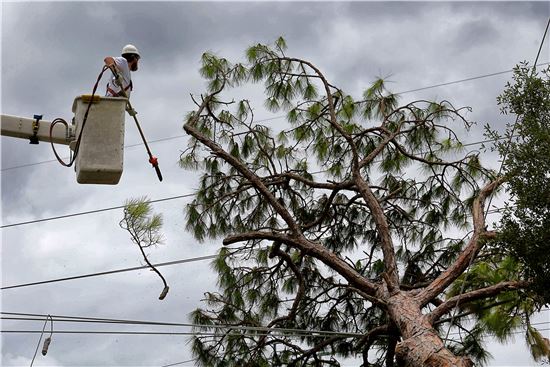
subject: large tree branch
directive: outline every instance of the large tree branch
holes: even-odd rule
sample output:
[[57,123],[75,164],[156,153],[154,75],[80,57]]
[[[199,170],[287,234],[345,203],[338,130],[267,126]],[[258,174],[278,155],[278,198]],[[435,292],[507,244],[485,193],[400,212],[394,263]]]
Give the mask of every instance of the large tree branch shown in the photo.
[[328,346],[339,340],[344,339],[344,337],[340,336],[334,336],[321,342],[315,345],[315,346],[308,350],[304,351],[302,355],[297,358],[294,362],[295,363],[303,359],[307,359],[310,356],[320,351],[327,346]]
[[432,324],[459,304],[466,304],[466,303],[494,296],[506,291],[515,290],[525,288],[529,283],[525,281],[505,281],[492,286],[479,289],[452,297],[435,308],[432,312],[427,315],[429,322]]
[[486,185],[479,193],[473,203],[472,210],[473,231],[472,236],[468,244],[453,264],[443,272],[422,291],[416,297],[422,307],[424,306],[441,293],[464,272],[483,245],[483,239],[485,234],[489,237],[495,234],[492,232],[487,232],[485,228],[485,222],[484,207],[485,201],[489,195],[499,187],[505,181],[505,177],[503,176]]
[[399,132],[399,128],[397,131],[390,135],[388,131],[384,131],[384,132],[389,135],[369,154],[359,162],[359,168],[361,168],[373,161],[388,144],[393,141],[398,134]]
[[383,149],[389,142],[393,140],[400,130],[400,126],[393,134],[390,134],[369,155],[355,165],[353,165],[353,178],[359,192],[362,196],[370,210],[381,239],[381,245],[385,269],[385,273],[384,278],[386,282],[388,289],[391,293],[399,290],[399,278],[393,242],[390,231],[388,222],[381,205],[381,200],[377,199],[368,184],[361,175],[360,169],[374,159]]
[[[453,316],[442,319],[441,318],[433,322],[433,325],[436,325],[452,321],[453,319],[457,320],[462,318],[463,317],[468,316],[474,313],[476,313],[476,311],[472,310],[470,310]],[[507,300],[496,302],[480,308],[480,310],[484,310],[488,309],[502,305],[511,303],[516,301],[513,299],[507,299]]]
[[[251,240],[266,240],[277,241],[299,249],[322,262],[337,272],[349,282],[353,286],[363,291],[370,296],[374,296],[378,290],[378,286],[365,278],[352,268],[343,260],[320,244],[315,243],[308,240],[301,235],[294,237],[285,234],[279,233],[259,231],[253,231],[249,232],[237,234],[226,237],[223,241],[224,246],[239,242],[243,242]],[[385,303],[380,300],[378,303],[382,305]],[[377,298],[373,298],[373,302],[377,302]]]
[[354,183],[351,180],[338,183],[329,181],[327,182],[320,182],[308,179],[298,174],[290,172],[284,172],[273,177],[282,177],[291,179],[302,183],[312,188],[332,190],[350,189],[353,188]]
[[253,185],[283,219],[292,231],[296,234],[300,233],[300,228],[292,216],[288,211],[269,190],[261,178],[254,173],[242,162],[230,154],[213,141],[202,134],[194,126],[199,117],[201,112],[209,102],[209,98],[207,97],[195,115],[194,118],[184,125],[184,130],[210,149],[213,153],[221,158],[235,168]]
[[395,251],[388,223],[382,207],[369,186],[361,176],[358,170],[354,170],[354,179],[359,191],[370,210],[381,240],[381,246],[384,258],[385,274],[386,274],[384,278],[387,284],[388,289],[391,293],[399,290],[399,279],[395,254]]
[[359,340],[355,347],[358,349],[365,345],[366,344],[373,341],[379,336],[388,334],[390,331],[390,327],[386,324],[372,328],[365,336],[364,336]]
[[344,129],[337,123],[336,114],[334,106],[334,102],[332,94],[330,90],[331,85],[327,80],[321,71],[314,65],[312,63],[302,59],[286,57],[279,57],[279,59],[306,65],[312,69],[316,73],[318,77],[321,81],[325,90],[329,111],[331,125],[350,143],[351,148],[355,151],[355,147],[353,143],[350,135],[346,133]]

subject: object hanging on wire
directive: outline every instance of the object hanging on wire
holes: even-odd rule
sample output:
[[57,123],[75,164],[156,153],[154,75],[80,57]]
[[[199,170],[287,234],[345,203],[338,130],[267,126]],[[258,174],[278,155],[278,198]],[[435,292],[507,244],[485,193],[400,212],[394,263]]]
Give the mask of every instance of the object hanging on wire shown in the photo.
[[169,287],[165,278],[155,266],[150,262],[144,249],[158,244],[162,242],[162,237],[159,233],[162,223],[162,217],[159,215],[150,216],[151,209],[149,203],[145,197],[141,199],[133,199],[127,202],[124,208],[124,217],[119,223],[120,227],[130,233],[132,242],[138,246],[143,257],[149,268],[157,274],[162,280],[164,287],[159,297],[160,300],[163,300],[169,292]]
[[53,318],[48,314],[42,330],[41,333],[38,343],[36,347],[35,352],[31,361],[30,367],[32,367],[38,351],[46,326],[48,322],[49,319],[51,323],[50,332],[50,336],[45,339],[42,350],[42,356],[46,356],[47,353],[52,339],[53,333]]
[[133,117],[134,120],[139,132],[146,149],[147,153],[149,157],[149,162],[155,170],[159,181],[162,181],[163,179],[158,163],[158,159],[152,155],[151,151],[146,140],[138,120],[136,116],[137,112],[133,108],[127,95],[123,85],[121,77],[117,71],[115,66],[110,68],[115,78],[116,83],[118,84],[121,89],[122,95],[127,98],[127,111],[129,115]]

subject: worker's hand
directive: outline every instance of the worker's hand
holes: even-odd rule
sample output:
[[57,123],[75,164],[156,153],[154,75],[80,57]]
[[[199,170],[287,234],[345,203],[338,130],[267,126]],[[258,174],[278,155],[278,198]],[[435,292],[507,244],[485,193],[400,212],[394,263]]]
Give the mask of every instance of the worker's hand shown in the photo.
[[130,116],[134,116],[137,115],[137,111],[132,108],[128,105],[127,104],[126,110]]

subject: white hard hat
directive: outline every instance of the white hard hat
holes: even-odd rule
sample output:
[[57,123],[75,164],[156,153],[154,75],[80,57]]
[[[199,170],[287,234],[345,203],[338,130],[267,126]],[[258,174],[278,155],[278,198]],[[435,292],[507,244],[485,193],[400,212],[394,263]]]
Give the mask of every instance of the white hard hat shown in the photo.
[[128,54],[134,54],[140,57],[139,51],[138,50],[134,45],[130,44],[129,44],[125,46],[124,46],[121,52],[121,55]]

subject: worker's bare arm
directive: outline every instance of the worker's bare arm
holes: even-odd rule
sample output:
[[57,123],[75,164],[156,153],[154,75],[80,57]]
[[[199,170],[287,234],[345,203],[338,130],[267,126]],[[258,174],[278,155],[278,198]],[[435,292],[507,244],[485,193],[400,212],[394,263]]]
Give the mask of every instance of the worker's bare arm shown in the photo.
[[114,66],[115,65],[115,61],[113,57],[108,56],[104,59],[105,65],[106,65],[110,67]]

